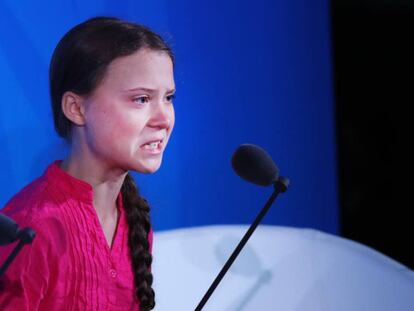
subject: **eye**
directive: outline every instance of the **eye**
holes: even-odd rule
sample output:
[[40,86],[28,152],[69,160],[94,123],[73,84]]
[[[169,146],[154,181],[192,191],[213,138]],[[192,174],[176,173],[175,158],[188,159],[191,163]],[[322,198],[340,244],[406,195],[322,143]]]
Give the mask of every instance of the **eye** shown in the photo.
[[145,95],[146,96],[139,96],[134,98],[134,99],[132,100],[140,105],[142,105],[149,102],[149,97]]
[[166,98],[168,102],[172,103],[173,102],[175,98],[175,94],[170,94],[172,95],[167,95]]

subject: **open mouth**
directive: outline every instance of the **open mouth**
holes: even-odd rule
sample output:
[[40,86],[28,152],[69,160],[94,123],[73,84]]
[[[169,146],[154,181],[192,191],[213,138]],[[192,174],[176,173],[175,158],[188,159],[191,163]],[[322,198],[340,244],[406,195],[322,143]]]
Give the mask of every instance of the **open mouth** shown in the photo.
[[153,150],[160,149],[160,147],[162,142],[160,139],[159,141],[155,141],[147,143],[143,145],[143,148],[147,150]]
[[154,141],[150,141],[142,145],[141,148],[142,148],[147,151],[154,154],[157,154],[161,152],[163,148],[163,140],[152,140]]

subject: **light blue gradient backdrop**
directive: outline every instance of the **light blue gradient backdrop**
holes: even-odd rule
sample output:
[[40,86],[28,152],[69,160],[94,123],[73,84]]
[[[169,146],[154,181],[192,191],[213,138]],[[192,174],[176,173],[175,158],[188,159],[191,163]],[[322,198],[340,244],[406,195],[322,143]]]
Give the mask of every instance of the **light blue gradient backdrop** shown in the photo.
[[333,233],[338,233],[338,215],[336,178],[334,105],[333,100],[329,8],[328,0],[191,1],[187,0],[163,1],[159,0],[143,1],[28,1],[0,0],[0,88],[2,100],[0,107],[0,159],[3,168],[0,177],[0,206],[4,205],[11,196],[41,173],[50,162],[64,156],[67,147],[54,133],[48,94],[48,63],[54,47],[62,35],[74,25],[96,15],[116,16],[148,25],[164,36],[176,52],[176,126],[161,169],[153,175],[134,174],[143,194],[150,200],[155,230],[211,224],[250,223],[273,190],[248,184],[238,178],[232,171],[230,164],[231,155],[238,145],[246,142],[259,144],[269,151],[281,169],[281,173],[291,178],[292,186],[288,193],[281,196],[265,218],[264,223],[316,228]]

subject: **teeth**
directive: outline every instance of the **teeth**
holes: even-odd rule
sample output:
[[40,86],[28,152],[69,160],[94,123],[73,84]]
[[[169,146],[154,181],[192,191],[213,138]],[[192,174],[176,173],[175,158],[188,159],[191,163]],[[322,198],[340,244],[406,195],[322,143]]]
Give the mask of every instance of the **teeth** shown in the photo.
[[145,144],[144,147],[146,149],[152,150],[157,148],[160,142],[161,141],[156,141],[158,142],[154,142],[147,144]]

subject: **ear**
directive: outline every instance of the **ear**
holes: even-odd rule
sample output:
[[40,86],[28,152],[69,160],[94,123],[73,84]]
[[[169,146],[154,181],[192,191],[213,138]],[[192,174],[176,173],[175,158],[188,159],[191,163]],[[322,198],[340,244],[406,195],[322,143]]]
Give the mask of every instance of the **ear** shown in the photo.
[[85,109],[84,104],[85,100],[80,96],[72,92],[68,91],[63,94],[61,103],[63,112],[66,117],[76,125],[81,126],[85,124],[85,113],[84,115]]

